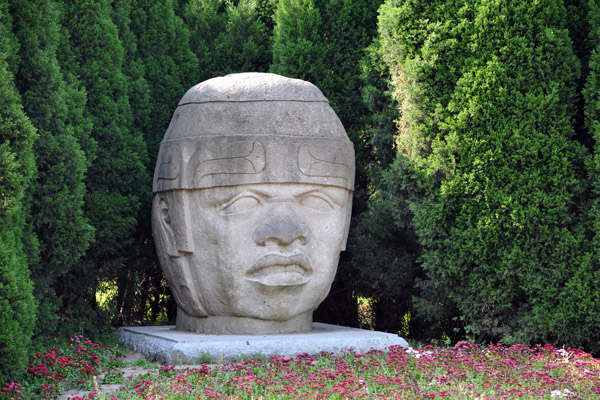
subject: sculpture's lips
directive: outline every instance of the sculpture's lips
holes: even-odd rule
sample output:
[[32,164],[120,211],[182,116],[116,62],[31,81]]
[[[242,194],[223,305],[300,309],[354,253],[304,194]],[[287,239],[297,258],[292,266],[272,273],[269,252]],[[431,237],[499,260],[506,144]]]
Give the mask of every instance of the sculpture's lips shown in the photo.
[[267,255],[258,260],[247,272],[247,279],[261,284],[267,286],[293,286],[302,285],[308,282],[312,273],[312,269],[308,258],[302,254],[298,254],[287,256],[276,254]]

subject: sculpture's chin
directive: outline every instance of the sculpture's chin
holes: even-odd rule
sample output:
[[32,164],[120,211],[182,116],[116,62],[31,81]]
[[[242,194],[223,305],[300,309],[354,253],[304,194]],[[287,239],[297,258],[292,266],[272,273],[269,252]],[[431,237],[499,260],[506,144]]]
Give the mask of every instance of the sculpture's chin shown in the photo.
[[177,316],[177,329],[184,330],[200,333],[211,334],[255,334],[253,335],[287,333],[310,332],[312,328],[312,310],[305,312],[279,320],[232,316],[222,316],[196,317],[190,316],[179,306]]

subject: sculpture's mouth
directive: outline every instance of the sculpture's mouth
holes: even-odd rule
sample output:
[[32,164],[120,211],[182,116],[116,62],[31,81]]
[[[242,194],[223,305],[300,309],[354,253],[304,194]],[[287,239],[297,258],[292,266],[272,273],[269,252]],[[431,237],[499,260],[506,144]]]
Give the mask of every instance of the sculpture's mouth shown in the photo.
[[260,259],[250,268],[246,274],[248,280],[256,282],[266,286],[294,286],[306,284],[310,279],[312,272],[309,259],[302,254],[298,254],[287,256],[277,254],[265,255]]

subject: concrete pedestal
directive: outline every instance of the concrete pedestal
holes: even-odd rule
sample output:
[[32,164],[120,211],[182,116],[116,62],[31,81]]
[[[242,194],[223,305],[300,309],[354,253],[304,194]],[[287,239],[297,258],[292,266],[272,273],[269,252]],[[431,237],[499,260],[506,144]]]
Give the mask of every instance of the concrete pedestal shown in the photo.
[[408,348],[408,344],[402,337],[392,334],[313,322],[312,332],[304,333],[261,335],[234,335],[200,334],[178,330],[173,326],[122,327],[116,332],[120,342],[130,346],[147,357],[169,364],[191,364],[245,360],[260,357],[267,357],[275,354],[290,357],[304,353],[317,354],[323,351],[339,354],[349,349],[362,354],[372,349],[384,350],[393,345],[399,345]]

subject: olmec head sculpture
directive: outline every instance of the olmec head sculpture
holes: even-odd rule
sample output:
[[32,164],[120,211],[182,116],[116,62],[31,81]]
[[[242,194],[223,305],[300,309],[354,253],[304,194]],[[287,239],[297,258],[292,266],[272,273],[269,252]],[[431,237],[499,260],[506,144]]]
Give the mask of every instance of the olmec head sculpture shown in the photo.
[[211,79],[194,86],[181,99],[160,148],[153,183],[153,231],[161,264],[178,306],[177,328],[206,333],[278,333],[311,331],[312,313],[327,295],[336,272],[340,251],[344,249],[349,225],[354,174],[354,150],[340,121],[319,89],[307,82],[271,74],[245,73]]

